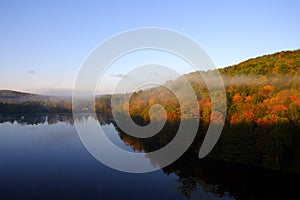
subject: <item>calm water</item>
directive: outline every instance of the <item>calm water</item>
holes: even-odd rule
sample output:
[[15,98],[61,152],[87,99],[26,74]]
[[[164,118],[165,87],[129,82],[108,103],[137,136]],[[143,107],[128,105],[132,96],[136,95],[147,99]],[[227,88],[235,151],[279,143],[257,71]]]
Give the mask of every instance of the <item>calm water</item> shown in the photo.
[[[171,165],[159,171],[143,174],[130,174],[121,172],[108,168],[93,158],[83,146],[75,129],[71,116],[64,115],[42,116],[0,116],[0,199],[87,199],[91,200],[128,199],[229,199],[282,199],[299,198],[299,175],[286,174],[223,163],[200,160],[191,155],[186,155]],[[112,119],[101,118],[100,122],[111,140],[119,146],[132,152],[132,147],[128,141],[124,142],[112,123]],[[90,117],[84,120],[95,120]]]

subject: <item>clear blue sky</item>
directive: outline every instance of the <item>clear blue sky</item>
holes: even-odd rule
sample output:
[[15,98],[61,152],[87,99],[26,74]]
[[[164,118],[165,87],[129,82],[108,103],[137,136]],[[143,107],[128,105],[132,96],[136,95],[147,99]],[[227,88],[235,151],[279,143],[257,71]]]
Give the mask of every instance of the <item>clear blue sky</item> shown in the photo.
[[284,50],[300,49],[300,1],[295,0],[269,1],[233,1],[199,0],[191,1],[161,0],[145,1],[115,0],[99,1],[60,0],[30,1],[0,0],[0,89],[10,89],[43,93],[60,94],[70,93],[81,64],[88,55],[96,46],[109,37],[123,31],[135,28],[146,27],[159,27],[172,29],[188,35],[201,45],[213,60],[218,68],[234,64],[252,57]]

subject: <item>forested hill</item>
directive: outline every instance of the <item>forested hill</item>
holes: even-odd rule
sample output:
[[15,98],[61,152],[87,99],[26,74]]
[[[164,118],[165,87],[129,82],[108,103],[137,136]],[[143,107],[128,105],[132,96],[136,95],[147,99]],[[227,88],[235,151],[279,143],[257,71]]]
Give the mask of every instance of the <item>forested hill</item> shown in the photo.
[[37,95],[29,93],[15,91],[9,90],[0,90],[0,97],[10,97],[14,96],[15,97],[19,97],[21,96],[25,97],[40,96],[38,95]]
[[0,114],[10,114],[33,113],[55,113],[59,112],[62,113],[71,112],[71,97],[65,97],[51,96],[34,94],[22,92],[7,90],[0,90]]
[[266,55],[255,58],[250,59],[235,65],[220,69],[221,74],[229,76],[242,75],[271,75],[275,76],[285,74],[300,74],[300,49],[293,51],[284,51],[268,55]]
[[[211,120],[225,119],[225,125],[218,144],[214,150],[209,156],[215,159],[248,164],[263,167],[275,169],[282,169],[300,172],[300,72],[300,50],[294,51],[286,51],[251,59],[236,65],[229,67],[220,70],[225,85],[227,104],[227,113],[218,112],[218,110],[211,112],[211,95],[208,90],[199,73],[195,72],[184,75],[194,90],[197,97],[200,110],[190,107],[189,113],[181,113],[181,109],[179,103],[174,94],[178,93],[185,94],[186,90],[183,83],[183,76],[177,79],[166,83],[168,87],[173,89],[174,93],[170,92],[166,87],[158,87],[125,95],[120,95],[119,104],[113,108],[117,110],[127,107],[133,119],[138,123],[145,125],[150,122],[149,110],[153,104],[162,104],[166,112],[166,116],[161,116],[162,111],[158,110],[155,117],[159,118],[163,117],[173,124],[183,119],[194,118],[196,112],[200,113],[199,119],[200,123],[198,137],[200,142]],[[105,96],[97,102],[96,106],[97,110],[104,112],[110,112],[109,96]],[[215,71],[202,72],[202,75],[214,78]],[[130,99],[129,105],[123,103],[121,98]],[[184,103],[187,105],[193,105],[190,99],[186,99]],[[214,90],[212,95],[222,95],[219,90]],[[199,150],[199,146],[194,149],[197,154]]]
[[13,103],[29,101],[46,101],[50,99],[50,96],[44,96],[36,94],[21,92],[17,91],[5,90],[0,90],[0,102],[5,103],[3,102],[9,103]]
[[[238,114],[241,120],[248,118],[240,116],[243,114],[237,112],[231,120],[231,114],[235,114],[241,107],[236,104],[246,106],[241,111],[246,111],[244,109],[253,107],[253,118],[258,118],[269,117],[271,111],[266,109],[261,109],[258,107],[270,107],[274,106],[273,111],[282,109],[287,111],[289,107],[295,108],[300,101],[300,49],[293,51],[284,51],[251,59],[236,65],[220,69],[219,70],[223,78],[226,91],[228,109],[227,120],[232,122]],[[171,118],[177,118],[180,114],[178,102],[170,92],[164,87],[158,87],[145,91],[135,92],[131,99],[130,111],[132,115],[137,115],[148,120],[148,112],[151,105],[155,103],[160,103],[166,106],[168,114]],[[210,98],[206,85],[199,73],[194,72],[184,75],[175,80],[166,82],[167,86],[173,88],[173,91],[184,93],[186,89],[182,86],[184,76],[189,81],[195,92],[198,98],[200,107],[205,110],[203,115],[208,120],[211,113],[209,112]],[[96,105],[99,110],[105,111],[109,110],[104,100]],[[207,72],[202,72],[202,75],[214,78],[214,69]],[[120,107],[125,106],[120,102]]]

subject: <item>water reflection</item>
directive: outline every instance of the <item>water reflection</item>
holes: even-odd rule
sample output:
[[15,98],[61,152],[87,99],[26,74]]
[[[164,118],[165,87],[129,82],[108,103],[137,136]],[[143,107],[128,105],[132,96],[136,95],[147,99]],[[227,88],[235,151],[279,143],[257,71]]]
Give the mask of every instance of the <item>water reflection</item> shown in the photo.
[[300,196],[299,191],[299,185],[298,181],[300,177],[299,174],[280,173],[278,172],[241,165],[238,165],[229,163],[204,160],[200,160],[195,156],[187,154],[171,165],[163,169],[165,174],[170,174],[175,173],[178,177],[178,181],[180,185],[178,188],[187,198],[194,197],[199,186],[207,193],[212,193],[219,197],[229,197],[237,199],[299,199]]
[[[278,171],[274,171],[240,164],[235,164],[222,161],[215,161],[207,159],[200,160],[193,150],[189,149],[182,157],[172,164],[162,169],[163,172],[167,175],[174,174],[178,177],[177,181],[180,185],[176,188],[188,199],[213,199],[217,198],[232,199],[299,199],[300,195],[299,190],[300,186],[299,182],[300,178],[300,174],[292,173],[286,173]],[[154,137],[150,139],[138,139],[121,132],[120,137],[126,144],[130,144],[134,150],[147,152],[155,149],[155,146],[161,146],[172,137],[173,133],[168,133],[167,129],[162,131],[169,136],[168,139],[164,140]],[[157,163],[157,160],[153,160],[152,163]]]
[[55,124],[59,122],[63,122],[73,124],[73,119],[72,115],[67,115],[69,114],[63,115],[57,115],[55,114],[51,115],[31,114],[26,114],[24,115],[0,115],[0,123],[3,123],[8,122],[12,124],[16,122],[17,123],[21,125],[35,125],[48,123],[49,124]]
[[[300,199],[299,186],[300,175],[262,169],[247,166],[208,160],[200,160],[192,151],[188,151],[182,157],[172,164],[162,169],[164,176],[169,177],[175,176],[176,182],[175,189],[182,194],[179,197],[175,191],[167,191],[173,195],[173,199],[204,199]],[[108,179],[112,177],[116,178],[115,183],[111,185],[110,193],[117,189],[116,186],[122,185],[123,194],[105,194],[106,199],[111,199],[116,197],[120,199],[135,199],[134,196],[125,195],[124,193],[132,194],[126,186],[128,180],[136,175],[126,174],[126,180],[124,174],[116,172],[106,168],[102,168],[103,174],[94,178],[99,166],[95,167],[94,166],[90,173],[85,170],[84,174],[79,168],[74,169],[74,175],[67,171],[63,176],[65,181],[75,179],[84,180],[84,176],[93,177],[92,184],[99,184],[99,180]],[[164,130],[171,132],[168,134],[161,134],[149,139],[137,139],[126,134],[119,130],[114,123],[112,116],[98,114],[97,119],[101,125],[105,126],[107,125],[114,126],[118,132],[110,132],[110,134],[115,134],[123,142],[123,146],[131,147],[135,151],[139,151],[148,152],[161,147],[164,142],[168,142],[173,136],[173,130]],[[29,153],[34,157],[39,154],[45,154],[43,159],[44,164],[40,163],[43,168],[51,171],[48,159],[52,158],[52,162],[65,163],[66,166],[64,170],[78,165],[77,160],[81,160],[81,164],[92,162],[84,160],[87,153],[82,150],[77,150],[72,158],[68,153],[74,145],[79,145],[79,142],[66,145],[66,141],[56,142],[60,144],[61,149],[54,148],[52,152],[45,153],[42,145],[38,151],[33,151]],[[60,123],[64,123],[71,127],[74,122],[72,115],[16,115],[12,116],[0,116],[0,123],[4,123],[8,122],[13,125],[15,123],[22,125],[33,125],[44,124],[54,125]],[[143,178],[130,183],[138,188],[145,182],[154,182],[163,180],[163,176],[156,174],[151,179],[146,175],[138,175]],[[23,168],[28,167],[29,172],[35,169],[35,173],[39,172],[36,164],[33,166],[29,164],[25,160],[12,166],[8,166],[4,168],[5,162],[0,163],[1,169],[6,169],[22,165]],[[139,192],[135,191],[141,199],[151,199],[142,188]],[[75,120],[96,120],[87,115]],[[158,192],[152,196],[158,198],[169,199]],[[82,192],[93,192],[83,186],[82,184],[76,186],[79,191],[82,186],[86,189]],[[47,146],[53,148],[56,144],[47,142]],[[55,181],[61,180],[52,172],[51,177],[56,177]],[[78,199],[84,199],[86,196],[82,194]],[[2,157],[5,161],[5,152],[2,152]],[[76,182],[71,181],[67,183],[76,185]],[[109,191],[107,185],[102,187]],[[65,183],[61,182],[56,184],[62,185]],[[154,163],[158,161],[149,159]],[[51,167],[58,167],[59,164]],[[1,180],[6,180],[4,176]],[[31,181],[26,179],[23,184],[27,181]],[[68,132],[67,136],[71,138]],[[45,137],[44,134],[39,137]],[[29,144],[26,148],[30,148]],[[45,171],[40,171],[41,174]],[[67,191],[60,191],[62,193]],[[23,133],[22,137],[25,137]],[[61,127],[56,128],[61,129]]]
[[[46,115],[42,114],[25,114],[19,115],[21,114],[9,115],[1,115],[0,113],[0,123],[3,123],[8,122],[12,124],[16,122],[17,124],[24,125],[33,125],[44,124],[46,123],[50,125],[55,124],[59,122],[63,122],[69,124],[74,124],[73,114],[50,114]],[[111,115],[101,114],[101,113],[97,115],[97,119],[100,124],[103,125],[108,125],[112,123],[113,123],[113,118]],[[88,114],[84,115],[82,115],[82,118],[75,120],[82,121],[87,120],[92,117]]]

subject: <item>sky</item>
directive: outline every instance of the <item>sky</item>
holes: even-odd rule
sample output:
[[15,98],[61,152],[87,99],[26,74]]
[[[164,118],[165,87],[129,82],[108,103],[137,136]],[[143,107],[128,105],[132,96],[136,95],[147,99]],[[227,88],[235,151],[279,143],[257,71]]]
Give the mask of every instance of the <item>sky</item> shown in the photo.
[[[300,28],[299,24],[300,14],[300,1],[295,0],[269,1],[243,1],[189,0],[185,1],[175,0],[155,0],[151,1],[125,0],[100,0],[96,1],[86,0],[47,0],[41,1],[23,0],[0,0],[0,89],[7,89],[45,94],[70,95],[72,91],[78,73],[83,62],[96,47],[108,38],[121,32],[133,29],[147,27],[155,27],[171,29],[187,35],[199,44],[210,57],[218,68],[236,64],[247,59],[284,50],[294,50],[300,48]],[[115,83],[135,64],[130,62],[129,58],[122,63],[116,66],[108,72],[104,79],[111,83]],[[101,93],[111,92],[110,84],[102,87]],[[181,73],[189,72],[185,67],[177,65],[176,69]],[[130,61],[138,59],[140,55],[136,54]],[[164,53],[156,57],[164,58]],[[155,56],[155,52],[148,57]]]

